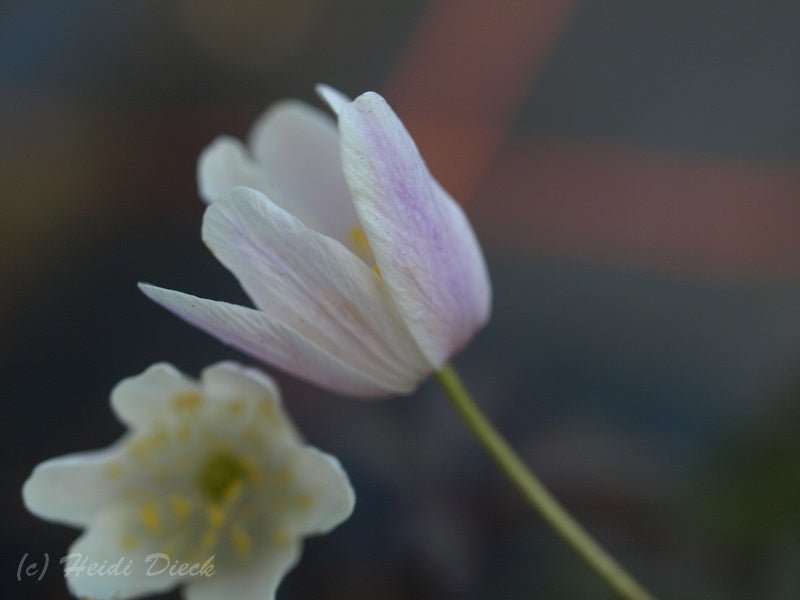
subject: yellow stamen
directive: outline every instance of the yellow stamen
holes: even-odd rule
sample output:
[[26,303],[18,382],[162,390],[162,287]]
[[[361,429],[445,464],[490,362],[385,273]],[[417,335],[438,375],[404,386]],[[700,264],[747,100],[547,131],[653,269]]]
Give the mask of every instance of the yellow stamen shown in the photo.
[[124,473],[124,469],[123,465],[116,461],[109,463],[106,467],[105,472],[109,477],[116,478],[120,477]]
[[140,461],[144,461],[148,456],[152,448],[147,438],[140,438],[133,441],[130,446],[129,451],[134,458]]
[[220,449],[208,457],[198,473],[198,483],[200,491],[211,501],[217,503],[225,499],[234,487],[246,478],[247,472],[239,456],[227,449]]
[[218,535],[216,530],[210,530],[205,532],[201,538],[201,545],[207,548],[215,546],[217,542]]
[[353,248],[362,258],[372,256],[372,250],[365,232],[360,226],[354,226],[349,230],[348,234]]
[[249,534],[245,530],[237,526],[230,529],[230,539],[236,553],[241,558],[246,558],[249,554],[252,547],[252,540]]
[[223,500],[225,504],[229,506],[237,502],[241,497],[244,491],[245,485],[244,481],[240,479],[234,482],[225,492],[223,496]]
[[276,486],[280,489],[286,489],[291,483],[293,478],[291,470],[287,467],[281,467],[275,471],[274,476],[274,481]]
[[152,534],[157,535],[161,533],[162,529],[162,524],[158,509],[158,507],[154,504],[148,504],[140,508],[139,515],[141,520],[148,531]]
[[177,494],[172,494],[169,499],[170,505],[176,518],[183,520],[187,519],[192,514],[192,505],[187,497]]
[[135,549],[138,544],[138,541],[135,535],[131,533],[126,533],[121,537],[120,541],[120,545],[123,550],[129,551]]
[[311,495],[306,493],[301,493],[296,497],[295,501],[298,508],[303,509],[307,509],[311,507],[313,503],[313,499]]
[[185,392],[177,395],[172,398],[173,405],[176,410],[181,411],[193,410],[201,406],[203,402],[203,398],[201,394],[197,392]]
[[239,398],[228,402],[227,407],[228,412],[233,416],[237,416],[243,413],[245,406],[245,404],[243,400]]
[[272,534],[272,539],[275,544],[282,545],[287,545],[290,541],[289,537],[286,531],[282,529],[276,529]]
[[206,514],[208,521],[212,528],[217,529],[223,525],[225,521],[225,512],[220,506],[216,505],[209,505],[206,510]]
[[265,477],[263,470],[259,468],[258,464],[249,456],[245,456],[241,457],[242,466],[244,466],[249,482],[255,485],[259,485],[263,484]]

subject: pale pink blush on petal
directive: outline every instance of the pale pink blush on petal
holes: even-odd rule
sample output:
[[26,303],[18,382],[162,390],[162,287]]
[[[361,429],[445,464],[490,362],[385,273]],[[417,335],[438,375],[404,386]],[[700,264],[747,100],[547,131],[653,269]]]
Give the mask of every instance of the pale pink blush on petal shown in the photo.
[[460,349],[487,320],[490,311],[491,291],[486,266],[475,235],[462,210],[433,179],[408,132],[382,97],[370,91],[342,108],[339,117],[344,171],[353,196],[359,218],[368,238],[381,273],[404,320],[430,362],[438,368]]
[[333,355],[340,358],[359,371],[369,373],[387,389],[400,392],[410,391],[430,372],[431,367],[401,318],[380,277],[361,260],[339,242],[315,231],[256,191],[237,187],[207,209],[203,226],[203,239],[215,255],[239,280],[258,308],[272,318],[300,332]]
[[266,363],[271,364],[298,377],[334,391],[359,397],[384,397],[395,391],[387,388],[367,373],[355,369],[295,330],[271,318],[257,310],[231,304],[204,299],[195,296],[140,283],[140,288],[149,298],[180,317],[224,342]]

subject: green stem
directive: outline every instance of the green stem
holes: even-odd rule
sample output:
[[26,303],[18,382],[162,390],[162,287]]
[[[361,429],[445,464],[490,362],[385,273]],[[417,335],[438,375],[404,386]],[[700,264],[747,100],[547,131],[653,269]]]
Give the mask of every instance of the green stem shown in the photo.
[[656,600],[627,571],[596,542],[591,536],[560,504],[518,457],[505,440],[478,408],[453,367],[447,364],[435,375],[448,397],[489,454],[519,490],[529,503],[558,534],[620,597],[629,600]]

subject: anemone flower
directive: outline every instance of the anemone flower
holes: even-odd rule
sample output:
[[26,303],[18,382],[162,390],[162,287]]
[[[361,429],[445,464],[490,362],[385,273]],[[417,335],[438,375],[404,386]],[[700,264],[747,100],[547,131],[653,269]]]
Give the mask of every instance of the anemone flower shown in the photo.
[[209,204],[203,220],[203,240],[216,256],[237,278],[257,308],[245,307],[142,284],[143,293],[182,318],[240,350],[292,374],[339,393],[368,398],[409,393],[460,350],[489,318],[491,289],[482,252],[464,212],[431,175],[405,127],[383,98],[370,91],[352,101],[325,85],[317,89],[338,117],[338,124],[324,113],[297,101],[287,101],[270,108],[255,124],[247,147],[231,137],[218,138],[200,156],[198,174],[201,195]]
[[154,365],[141,374],[123,381],[112,391],[111,403],[116,415],[131,430],[119,442],[104,450],[80,453],[52,459],[38,465],[23,487],[23,500],[30,511],[45,519],[87,529],[62,560],[70,592],[79,597],[104,598],[132,598],[185,585],[184,594],[188,600],[231,598],[250,600],[273,598],[282,577],[299,559],[302,536],[327,532],[351,515],[355,496],[338,460],[304,444],[281,408],[278,390],[269,378],[257,371],[224,362],[204,370],[199,384],[165,364]]

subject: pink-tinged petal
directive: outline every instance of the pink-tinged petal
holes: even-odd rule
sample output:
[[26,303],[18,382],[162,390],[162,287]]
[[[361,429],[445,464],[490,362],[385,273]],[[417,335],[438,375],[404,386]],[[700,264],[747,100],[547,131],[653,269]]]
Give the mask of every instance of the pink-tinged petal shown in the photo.
[[83,527],[89,524],[99,509],[114,501],[119,495],[123,481],[118,477],[112,477],[108,467],[122,456],[120,443],[108,448],[97,451],[77,453],[51,459],[38,465],[23,486],[22,493],[24,504],[30,512],[44,519],[68,525]]
[[351,102],[351,99],[331,86],[324,84],[317,84],[314,89],[320,97],[325,101],[333,112],[338,115],[343,107]]
[[201,155],[198,165],[198,181],[201,194],[207,201],[216,201],[221,195],[237,186],[249,187],[261,191],[277,204],[300,219],[309,227],[349,244],[351,230],[358,221],[342,171],[336,122],[323,111],[297,101],[284,101],[268,109],[255,123],[249,137],[250,154],[238,141],[224,137],[211,144]]
[[180,317],[224,342],[262,361],[276,366],[296,376],[341,393],[361,397],[376,397],[388,395],[394,391],[383,386],[381,381],[368,372],[358,370],[324,349],[297,330],[278,321],[257,310],[231,304],[203,299],[187,294],[140,283],[140,289],[151,299]]
[[245,188],[236,188],[207,209],[203,226],[203,239],[218,259],[235,274],[256,305],[270,317],[301,333],[331,354],[346,362],[360,372],[369,373],[386,389],[401,393],[411,391],[430,372],[431,368],[397,311],[381,278],[361,260],[339,242],[315,231],[256,191]]
[[485,261],[473,231],[463,211],[432,177],[407,130],[383,98],[370,91],[342,108],[339,117],[344,171],[353,196],[359,218],[368,238],[378,266],[403,318],[428,359],[438,368],[460,349],[489,318],[491,291]]

